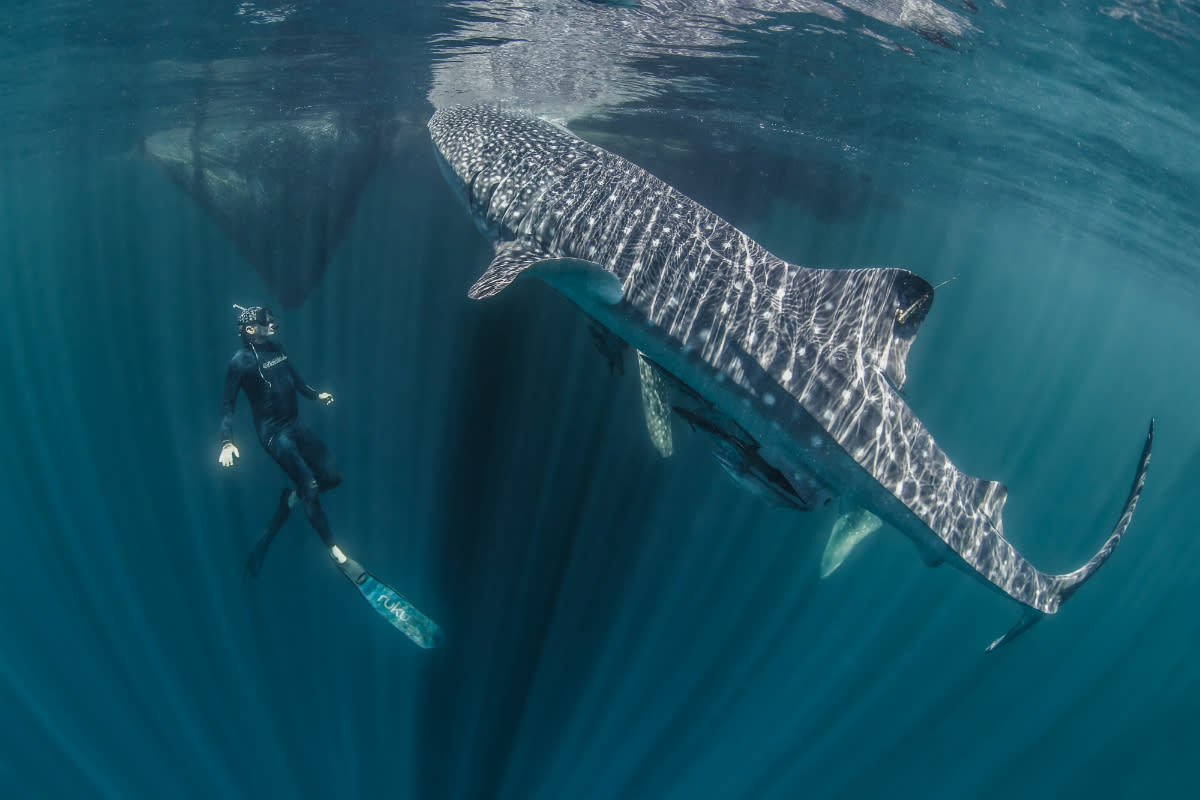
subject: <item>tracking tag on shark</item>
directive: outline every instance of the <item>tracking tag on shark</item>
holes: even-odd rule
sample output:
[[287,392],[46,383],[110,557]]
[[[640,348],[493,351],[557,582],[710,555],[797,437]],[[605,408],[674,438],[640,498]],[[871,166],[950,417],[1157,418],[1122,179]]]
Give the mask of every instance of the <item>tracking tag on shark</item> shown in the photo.
[[381,616],[419,646],[425,649],[435,648],[441,644],[443,636],[440,626],[418,609],[401,594],[372,575],[357,562],[347,557],[336,545],[331,550],[331,555],[341,571],[356,586],[367,601]]

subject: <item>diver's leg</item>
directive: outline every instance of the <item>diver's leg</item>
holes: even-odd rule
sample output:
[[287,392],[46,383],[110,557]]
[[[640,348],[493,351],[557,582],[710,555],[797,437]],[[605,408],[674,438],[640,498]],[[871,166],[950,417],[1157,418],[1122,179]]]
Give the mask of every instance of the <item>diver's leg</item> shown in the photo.
[[334,544],[328,521],[319,501],[319,489],[318,482],[313,472],[303,458],[292,430],[286,429],[276,435],[272,441],[268,451],[294,482],[299,502],[303,507],[308,520],[327,548],[332,548]]
[[325,492],[335,488],[341,483],[342,477],[328,448],[312,430],[302,423],[298,423],[292,427],[294,438],[306,463],[312,471],[318,482],[319,491]]
[[280,531],[290,514],[291,507],[295,502],[291,500],[295,495],[294,490],[289,487],[282,489],[277,508],[270,522],[256,544],[246,563],[244,573],[254,579],[260,572],[267,552],[275,536]]

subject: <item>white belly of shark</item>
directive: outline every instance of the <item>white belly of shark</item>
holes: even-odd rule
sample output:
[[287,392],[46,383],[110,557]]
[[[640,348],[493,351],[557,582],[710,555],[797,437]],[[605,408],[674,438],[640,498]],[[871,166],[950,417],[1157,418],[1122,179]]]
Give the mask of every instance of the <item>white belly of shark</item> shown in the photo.
[[[1145,479],[1154,431],[1152,422],[1122,515],[1100,551],[1081,568],[1063,575],[1044,574],[1022,557],[1003,536],[1001,514],[1007,493],[1003,485],[959,472],[901,398],[907,352],[931,305],[935,289],[921,278],[903,269],[814,270],[782,261],[713,213],[631,163],[543,120],[488,107],[439,110],[428,123],[443,172],[495,247],[496,257],[468,294],[477,299],[496,294],[525,272],[546,281],[604,328],[642,354],[643,370],[659,373],[646,396],[669,394],[646,406],[673,409],[694,428],[715,437],[722,465],[740,482],[764,496],[802,510],[842,497],[854,514],[864,508],[912,539],[927,564],[950,563],[1023,605],[1021,621],[987,649],[1012,639],[1046,614],[1052,613],[1109,558],[1130,522]],[[849,536],[860,536],[877,526],[858,515],[843,525]],[[658,419],[651,427],[659,451],[669,452],[669,436]]]

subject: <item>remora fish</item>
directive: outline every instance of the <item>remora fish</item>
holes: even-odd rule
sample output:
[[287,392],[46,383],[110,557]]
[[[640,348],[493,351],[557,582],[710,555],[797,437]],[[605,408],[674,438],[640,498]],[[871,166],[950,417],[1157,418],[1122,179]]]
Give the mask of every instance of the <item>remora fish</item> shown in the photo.
[[965,475],[956,468],[901,397],[907,352],[932,303],[933,286],[902,269],[823,270],[802,267],[780,260],[724,220],[636,166],[546,121],[489,107],[438,110],[428,124],[443,171],[495,247],[496,257],[468,293],[476,299],[495,295],[526,271],[543,279],[601,325],[645,355],[694,409],[692,420],[705,420],[705,431],[727,439],[726,460],[753,453],[754,463],[722,464],[745,480],[772,481],[763,493],[796,496],[796,507],[825,503],[833,496],[867,509],[912,539],[927,564],[950,563],[1024,606],[1023,617],[988,647],[989,652],[1055,611],[1109,558],[1128,526],[1144,484],[1154,432],[1152,421],[1123,513],[1099,552],[1080,568],[1062,575],[1044,574],[1022,557],[1003,536],[1001,513],[1008,492],[1002,484]]

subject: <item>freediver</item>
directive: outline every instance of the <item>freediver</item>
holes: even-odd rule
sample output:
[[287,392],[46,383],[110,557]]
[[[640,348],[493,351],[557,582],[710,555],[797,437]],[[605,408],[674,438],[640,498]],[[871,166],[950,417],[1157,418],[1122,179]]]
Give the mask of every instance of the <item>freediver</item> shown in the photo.
[[319,501],[319,493],[338,487],[342,479],[324,443],[299,419],[297,395],[329,405],[335,401],[331,393],[317,391],[300,377],[276,337],[279,328],[271,309],[264,307],[233,307],[239,311],[237,330],[244,344],[230,360],[225,381],[219,464],[230,468],[241,454],[231,438],[238,391],[246,392],[259,440],[266,452],[278,463],[296,487],[282,490],[277,510],[246,562],[245,573],[251,577],[258,576],[270,544],[289,516],[291,508],[299,502],[339,570],[353,584],[377,613],[422,648],[438,647],[443,637],[440,626],[404,597],[343,552],[334,542],[328,521]]
[[241,454],[231,438],[238,390],[244,392],[249,402],[258,438],[265,451],[278,463],[296,487],[283,489],[276,512],[248,559],[244,570],[251,578],[258,575],[269,547],[297,502],[301,504],[310,523],[337,564],[342,567],[347,559],[334,542],[328,520],[319,500],[319,493],[336,488],[341,482],[341,476],[326,446],[298,416],[297,394],[330,406],[334,401],[333,394],[318,391],[301,378],[277,339],[278,323],[270,308],[255,306],[247,308],[235,305],[238,312],[237,329],[243,344],[232,357],[225,377],[219,463],[226,468],[230,468]]

